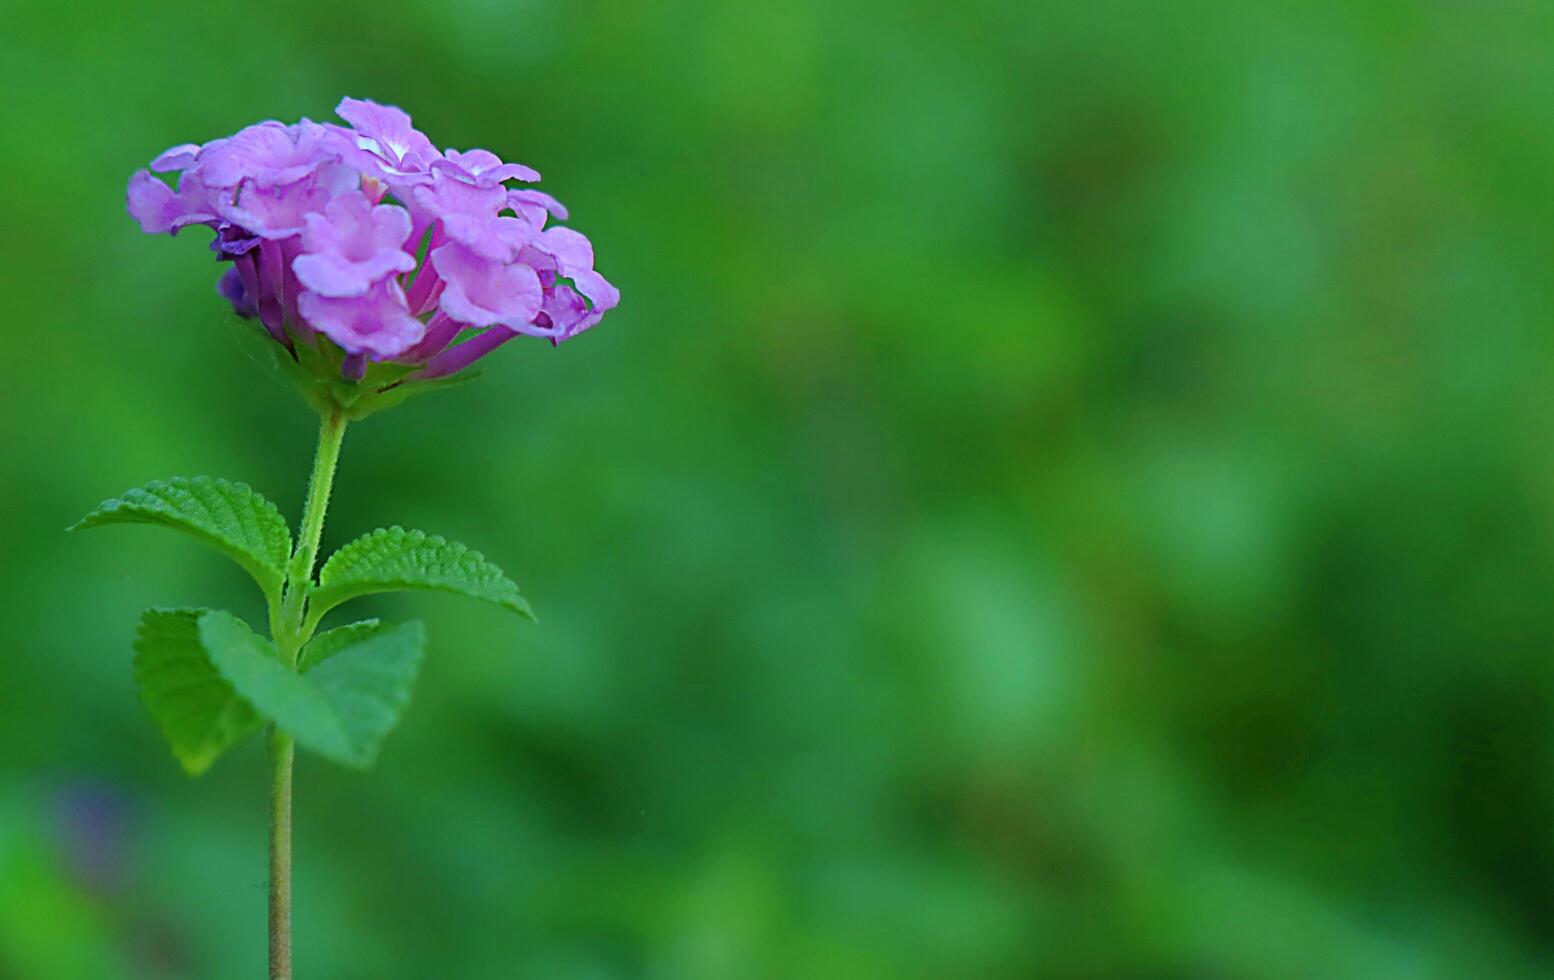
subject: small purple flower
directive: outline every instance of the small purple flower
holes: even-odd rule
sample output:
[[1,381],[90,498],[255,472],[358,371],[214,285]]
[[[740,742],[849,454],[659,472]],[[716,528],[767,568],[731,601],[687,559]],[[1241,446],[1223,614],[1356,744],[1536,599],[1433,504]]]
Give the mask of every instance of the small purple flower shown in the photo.
[[296,258],[292,267],[303,288],[328,297],[364,296],[375,283],[388,276],[415,270],[417,260],[402,249],[411,232],[411,217],[402,207],[385,204],[373,205],[365,194],[354,192],[332,198],[322,211],[305,214],[302,241],[303,254]]
[[390,359],[414,345],[425,333],[426,325],[409,313],[403,290],[393,280],[385,280],[364,296],[347,298],[326,297],[312,292],[302,292],[298,305],[300,313],[315,328],[351,354],[367,354],[375,360]]
[[475,327],[502,324],[517,330],[527,326],[540,311],[543,295],[539,277],[533,268],[522,264],[502,264],[488,260],[462,245],[452,242],[432,251],[431,261],[445,285],[439,307],[456,322]]
[[[531,188],[509,189],[506,181],[538,181],[538,172],[482,149],[439,152],[400,108],[344,98],[336,110],[350,125],[264,122],[246,128],[231,137],[170,147],[129,180],[126,208],[146,232],[174,234],[193,223],[213,228],[216,258],[230,263],[217,286],[239,317],[256,318],[286,353],[305,363],[338,363],[344,380],[372,383],[371,363],[387,361],[420,368],[412,377],[433,378],[459,371],[519,335],[538,336],[559,343],[591,326],[619,302],[619,292],[595,270],[592,244],[579,233],[550,223],[568,218],[567,209],[549,195]],[[325,352],[337,348],[331,359],[303,358],[307,348]],[[174,187],[152,173],[179,173]]]
[[231,137],[202,148],[197,157],[198,166],[206,183],[211,187],[228,188],[246,182],[260,188],[293,184],[315,172],[324,162],[336,159],[329,131],[324,127],[305,119],[290,127],[271,121],[250,126]]
[[132,175],[127,194],[127,209],[147,233],[175,233],[191,224],[210,224],[217,220],[217,201],[211,191],[196,174],[186,172],[181,177],[176,192],[146,169]]
[[322,211],[335,196],[356,180],[355,174],[342,167],[330,167],[325,180],[316,173],[286,185],[266,187],[247,185],[240,187],[234,203],[217,205],[221,216],[231,223],[247,229],[262,238],[278,241],[300,235],[304,229],[306,215]]
[[561,274],[570,277],[592,270],[594,258],[591,244],[586,237],[569,228],[557,227],[544,230],[535,238],[534,249],[550,257]]
[[523,218],[499,215],[508,203],[508,193],[501,185],[478,186],[438,171],[432,185],[415,187],[411,193],[415,207],[428,222],[435,220],[441,237],[464,245],[482,257],[493,261],[508,262],[535,236],[536,228]]
[[350,129],[334,126],[330,128],[341,140],[346,161],[367,174],[382,180],[392,187],[429,180],[429,169],[441,156],[427,138],[413,127],[411,117],[399,108],[345,97],[336,108],[336,113],[352,125]]
[[[545,229],[525,251],[527,260],[539,271],[547,286],[546,301],[543,311],[553,331],[550,335],[557,344],[582,332],[600,321],[604,313],[618,305],[620,292],[593,268],[594,257],[591,243],[583,235],[567,228],[556,227]],[[559,281],[558,276],[570,280],[571,284]]]

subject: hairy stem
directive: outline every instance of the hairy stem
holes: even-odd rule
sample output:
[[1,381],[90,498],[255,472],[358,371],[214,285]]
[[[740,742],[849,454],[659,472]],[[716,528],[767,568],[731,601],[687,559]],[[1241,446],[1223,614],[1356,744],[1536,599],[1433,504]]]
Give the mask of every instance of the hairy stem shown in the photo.
[[302,632],[307,592],[319,548],[325,516],[346,423],[338,409],[322,415],[317,448],[296,548],[289,564],[280,619],[280,632],[274,638],[284,658],[294,666],[297,654],[307,638]]
[[[322,414],[317,448],[296,549],[288,566],[284,597],[273,634],[281,658],[295,669],[301,649],[309,637],[306,625],[306,598],[320,544],[325,516],[346,423],[338,409]],[[271,980],[292,980],[291,953],[291,873],[293,738],[271,725],[270,732],[271,789],[270,802],[269,973]]]
[[291,980],[291,868],[293,739],[271,725],[269,733],[271,769],[270,810],[269,942],[269,975],[272,980]]

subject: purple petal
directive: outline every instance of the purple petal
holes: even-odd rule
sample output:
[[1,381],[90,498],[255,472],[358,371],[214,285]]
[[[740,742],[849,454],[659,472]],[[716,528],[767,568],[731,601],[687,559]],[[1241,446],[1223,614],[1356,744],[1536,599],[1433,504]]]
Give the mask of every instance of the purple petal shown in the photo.
[[435,149],[427,138],[413,127],[411,116],[396,106],[378,104],[370,100],[359,100],[346,97],[337,105],[336,114],[347,121],[358,134],[377,143],[380,150],[392,154],[391,160],[401,160],[409,153],[419,153]]
[[244,319],[257,316],[257,307],[245,289],[242,275],[237,267],[229,267],[219,280],[217,286],[218,292],[230,302],[236,314]]
[[595,270],[580,271],[573,279],[574,287],[589,300],[593,308],[593,312],[602,313],[617,306],[620,298],[620,291]]
[[338,136],[349,160],[360,169],[383,179],[391,186],[403,187],[424,181],[429,168],[442,157],[427,138],[413,127],[410,116],[397,107],[382,105],[371,101],[344,98],[335,111],[350,123],[353,128],[330,127]]
[[529,189],[509,190],[509,206],[516,212],[527,220],[537,229],[544,228],[548,214],[560,220],[566,220],[568,216],[567,209],[553,197],[541,191]]
[[431,186],[418,187],[411,193],[414,204],[427,213],[439,217],[458,215],[493,220],[507,203],[507,191],[500,187],[480,187],[467,182],[447,177],[445,171],[437,171]]
[[396,270],[396,267],[369,263],[353,263],[336,254],[303,254],[294,260],[292,267],[302,287],[306,290],[332,297],[349,297],[365,295],[375,283]]
[[336,194],[334,185],[319,174],[288,185],[266,188],[246,184],[238,189],[235,204],[217,204],[222,217],[266,239],[277,240],[302,234],[308,213],[322,211]]
[[522,164],[505,163],[495,154],[485,149],[476,149],[464,152],[447,149],[442,160],[433,164],[432,169],[480,187],[496,186],[509,179],[515,179],[526,182],[538,182],[541,178],[539,172]]
[[304,119],[293,127],[270,121],[250,126],[231,137],[207,148],[200,154],[200,169],[203,179],[212,187],[234,187],[245,181],[261,188],[292,184],[310,175],[326,162],[339,159],[336,147],[324,126]]
[[481,187],[447,175],[445,171],[439,171],[430,187],[417,187],[411,193],[415,209],[422,215],[436,220],[447,239],[464,245],[483,257],[500,262],[510,262],[535,235],[535,228],[524,219],[498,215],[507,204],[507,192],[499,185]]
[[555,227],[540,232],[533,243],[535,248],[553,257],[561,273],[570,279],[593,268],[594,257],[591,244],[585,236],[569,228]]
[[126,206],[129,214],[140,223],[143,231],[150,234],[162,234],[170,231],[174,220],[184,212],[175,192],[148,170],[138,170],[131,178],[127,189]]
[[548,290],[543,312],[553,323],[555,330],[551,337],[555,345],[574,337],[600,322],[607,311],[618,305],[620,295],[617,289],[596,272],[586,271],[576,276],[576,289],[561,283]]
[[312,292],[305,292],[300,296],[299,309],[311,326],[323,333],[349,353],[366,353],[376,361],[394,357],[417,343],[424,335],[425,325],[408,313],[403,291],[391,280],[385,280],[364,297],[346,298],[324,297]]
[[543,301],[543,289],[533,268],[520,264],[503,264],[487,260],[462,245],[451,243],[431,252],[430,259],[446,285],[439,300],[439,307],[457,322],[479,327],[500,323],[515,327],[528,324],[539,311]]
[[128,211],[147,233],[173,233],[190,224],[215,222],[217,216],[208,191],[193,174],[185,174],[181,180],[179,190],[175,192],[147,170],[140,170],[133,175],[127,188],[126,205]]
[[188,169],[194,166],[197,156],[202,147],[197,144],[187,143],[172,147],[156,157],[150,164],[150,169],[156,172],[165,172]]
[[411,216],[402,208],[391,205],[373,205],[364,193],[352,192],[330,200],[322,213],[305,214],[302,244],[305,253],[296,259],[292,267],[304,287],[325,296],[340,297],[364,295],[375,282],[389,275],[408,272],[415,268],[415,259],[402,248],[411,231]]
[[262,240],[240,227],[221,220],[216,228],[217,232],[211,243],[211,250],[216,253],[219,260],[235,259],[240,256],[246,255],[259,245]]

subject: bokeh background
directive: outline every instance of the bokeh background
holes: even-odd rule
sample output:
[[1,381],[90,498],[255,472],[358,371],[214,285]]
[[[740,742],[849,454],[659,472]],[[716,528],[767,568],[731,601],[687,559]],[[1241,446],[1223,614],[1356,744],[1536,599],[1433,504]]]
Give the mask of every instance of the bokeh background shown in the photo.
[[183,539],[149,529],[62,533],[98,500],[157,477],[208,472],[250,482],[296,519],[314,421],[244,350],[200,233],[146,239],[122,211],[125,178],[167,145],[223,135],[260,118],[326,117],[344,93],[404,105],[439,145],[488,147],[542,169],[625,297],[601,327],[556,351],[539,341],[509,345],[478,384],[417,401],[349,431],[326,547],[395,521],[473,543],[511,571],[542,615],[539,627],[450,597],[393,597],[361,611],[426,620],[433,643],[414,706],[370,775],[303,757],[297,779],[297,967],[304,978],[538,980],[1529,978],[1554,976],[1554,67],[1554,7],[1538,2],[834,2],[495,2],[0,3],[0,280],[0,978],[250,978],[263,973],[265,773],[257,738],[192,782],[175,765],[131,690],[129,638],[141,607],[198,604],[259,611],[242,573]]

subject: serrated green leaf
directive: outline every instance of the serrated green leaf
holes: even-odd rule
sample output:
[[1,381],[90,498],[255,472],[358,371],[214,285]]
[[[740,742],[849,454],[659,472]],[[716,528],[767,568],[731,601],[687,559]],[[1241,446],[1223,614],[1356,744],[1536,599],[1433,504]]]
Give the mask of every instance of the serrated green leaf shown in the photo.
[[423,655],[424,634],[418,622],[378,631],[338,651],[306,675],[296,673],[276,657],[273,648],[238,619],[224,612],[208,612],[199,619],[199,640],[222,677],[263,716],[295,738],[298,743],[344,765],[365,769],[375,761],[382,738],[393,728],[406,706]]
[[371,637],[381,632],[395,628],[392,624],[385,624],[376,618],[372,618],[343,626],[318,634],[303,649],[299,658],[299,670],[307,671],[352,645]]
[[279,659],[270,643],[252,632],[245,623],[228,613],[213,610],[199,619],[198,630],[201,643],[221,676],[262,716],[275,723],[299,742],[329,757],[344,761],[351,757],[350,743],[323,694]]
[[492,602],[533,620],[534,616],[526,600],[521,596],[517,585],[478,552],[440,537],[396,526],[372,532],[343,546],[329,558],[319,574],[319,585],[310,596],[310,619],[314,622],[335,605],[358,596],[391,591],[426,590],[453,593]]
[[157,524],[185,531],[226,554],[248,571],[268,596],[278,595],[284,580],[284,567],[291,551],[291,532],[275,506],[245,484],[207,477],[195,477],[153,482],[104,502],[70,529],[75,530],[121,523]]
[[162,731],[175,756],[190,775],[202,774],[223,752],[261,723],[258,717],[223,678],[206,655],[198,631],[198,621],[207,609],[154,609],[143,612],[134,643],[133,675],[143,703]]
[[355,764],[365,767],[374,763],[383,738],[397,725],[409,702],[424,654],[425,634],[420,622],[412,622],[379,629],[356,643],[342,649],[310,670],[305,678],[324,693],[350,741]]

